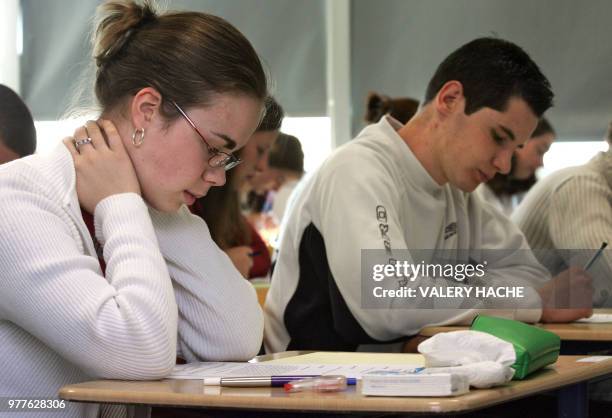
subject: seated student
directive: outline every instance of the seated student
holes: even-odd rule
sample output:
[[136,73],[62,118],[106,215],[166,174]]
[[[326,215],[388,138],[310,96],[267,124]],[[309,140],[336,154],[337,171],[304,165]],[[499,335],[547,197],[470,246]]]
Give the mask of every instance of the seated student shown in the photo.
[[379,122],[383,116],[388,115],[397,120],[403,124],[407,123],[417,112],[419,105],[419,101],[408,97],[393,98],[374,92],[370,92],[366,102],[366,112],[364,118],[365,122],[370,124]]
[[270,179],[271,189],[274,193],[271,205],[271,211],[273,219],[276,225],[280,225],[282,221],[288,201],[293,191],[304,174],[304,154],[299,140],[294,136],[283,133],[280,134],[270,149],[268,160],[268,173],[267,175]]
[[275,185],[274,189],[275,193],[272,205],[272,215],[277,225],[281,224],[290,197],[293,191],[304,174],[304,155],[300,141],[294,136],[285,133],[281,133],[271,148],[268,159],[268,164],[273,177]]
[[555,131],[546,119],[541,118],[531,138],[523,147],[516,150],[512,158],[511,168],[508,174],[497,173],[489,182],[481,184],[476,190],[482,199],[492,204],[509,217],[525,194],[537,181],[535,174],[537,169],[543,166],[543,158],[555,138]]
[[30,112],[26,105],[16,93],[8,87],[0,84],[0,164],[8,162],[34,153],[36,148],[36,132],[33,120]]
[[226,252],[236,267],[245,278],[253,278],[267,276],[271,266],[270,254],[264,241],[255,229],[247,220],[241,211],[240,202],[240,191],[248,186],[248,181],[261,169],[263,162],[267,159],[269,148],[278,135],[284,114],[282,107],[270,96],[266,101],[266,112],[258,128],[241,151],[237,154],[242,162],[230,173],[224,186],[213,189],[204,197],[198,199],[192,208],[192,212],[205,220],[210,230],[212,238],[218,246]]
[[[518,282],[532,284],[527,306],[535,308],[503,312],[508,316],[527,321],[568,321],[591,314],[590,306],[561,310],[551,308],[551,300],[571,285],[583,301],[591,290],[588,277],[578,268],[552,279],[531,254],[523,236],[511,221],[469,192],[498,172],[508,173],[514,150],[530,138],[542,113],[550,107],[553,95],[548,81],[537,66],[521,48],[502,39],[479,38],[461,47],[443,61],[429,83],[422,109],[405,126],[389,117],[363,130],[356,139],[336,150],[316,172],[300,185],[300,191],[287,216],[286,228],[281,233],[280,251],[264,310],[266,322],[264,343],[268,352],[297,349],[354,350],[361,344],[385,342],[412,335],[427,325],[469,322],[478,309],[416,309],[422,304],[418,298],[395,299],[389,298],[380,301],[387,306],[369,310],[362,306],[361,249],[377,249],[393,258],[402,250],[424,249],[454,252],[469,251],[470,259],[479,260],[482,251],[500,249],[488,261],[487,278],[492,286]],[[418,276],[415,283],[431,283],[431,278]]]
[[[95,93],[102,111],[100,120],[89,121],[48,155],[34,155],[0,166],[0,237],[0,360],[0,394],[12,398],[56,398],[62,385],[95,379],[157,379],[165,377],[174,367],[177,354],[186,360],[245,360],[258,353],[263,335],[263,317],[254,289],[244,281],[227,256],[211,240],[205,223],[185,207],[213,186],[224,184],[226,171],[237,161],[231,152],[244,146],[259,122],[267,92],[266,76],[258,56],[247,39],[224,19],[202,13],[181,12],[158,15],[149,2],[113,1],[100,5],[94,33],[94,55],[96,63]],[[54,413],[54,417],[97,416],[97,405],[69,404],[66,408]]]
[[[560,170],[547,176],[534,186],[513,214],[512,218],[522,231],[533,249],[558,250],[596,250],[604,241],[612,245],[612,147],[605,152],[600,152],[586,164]],[[602,306],[612,307],[612,250],[606,249],[601,257],[591,270],[596,290],[595,303]],[[568,267],[572,255],[579,255],[580,251],[536,251],[539,260],[553,275]],[[607,132],[607,143],[612,145],[612,121]]]

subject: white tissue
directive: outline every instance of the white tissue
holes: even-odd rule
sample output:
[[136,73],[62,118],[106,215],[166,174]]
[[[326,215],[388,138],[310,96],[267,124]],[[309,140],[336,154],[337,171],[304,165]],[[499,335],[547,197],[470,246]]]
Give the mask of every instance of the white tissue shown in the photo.
[[447,373],[464,375],[467,379],[470,386],[478,388],[487,388],[505,383],[511,380],[514,374],[515,370],[508,366],[492,361],[485,361],[481,362],[458,366],[446,367],[437,367],[423,370],[421,373]]
[[516,354],[512,344],[492,335],[477,331],[466,330],[438,334],[419,344],[418,350],[425,358],[426,373],[454,373],[466,375],[471,386],[479,388],[484,388],[506,383],[513,378],[514,371],[510,366],[516,361]]

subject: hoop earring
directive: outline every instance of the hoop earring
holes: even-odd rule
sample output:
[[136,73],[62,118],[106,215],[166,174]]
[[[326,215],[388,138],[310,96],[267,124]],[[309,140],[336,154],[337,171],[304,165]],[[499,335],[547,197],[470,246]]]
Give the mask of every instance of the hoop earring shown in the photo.
[[141,146],[144,141],[145,133],[145,129],[143,128],[138,128],[136,129],[135,129],[132,135],[132,141],[133,145],[137,147]]

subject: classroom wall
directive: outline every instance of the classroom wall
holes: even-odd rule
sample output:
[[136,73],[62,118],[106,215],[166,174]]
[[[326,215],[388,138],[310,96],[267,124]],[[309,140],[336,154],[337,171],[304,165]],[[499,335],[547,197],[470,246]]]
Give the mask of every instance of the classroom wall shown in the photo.
[[[290,116],[321,116],[326,114],[324,0],[169,0],[157,2],[169,10],[189,10],[204,11],[223,17],[243,32],[252,43],[267,67],[272,83],[272,91]],[[21,93],[37,120],[57,120],[69,108],[75,89],[75,82],[84,74],[91,63],[88,35],[96,6],[102,2],[95,0],[21,0],[22,4],[24,28],[24,52],[21,62]],[[85,82],[85,87],[91,85],[92,75],[91,70]],[[83,88],[89,93],[92,88]]]
[[[555,106],[548,114],[562,140],[600,140],[612,115],[612,83],[608,82],[612,69],[612,25],[608,24],[612,11],[612,2],[605,0],[582,2],[571,0],[350,0],[351,63],[350,115],[353,135],[361,128],[367,92],[374,89],[392,96],[409,96],[421,98],[428,80],[438,63],[453,49],[478,36],[499,36],[513,41],[524,47],[540,65],[551,81],[556,95]],[[225,17],[247,35],[266,63],[273,82],[273,92],[291,116],[326,116],[327,95],[325,73],[326,62],[325,11],[326,0],[168,0],[161,2],[171,9],[189,9],[207,11]],[[21,0],[24,26],[24,51],[21,61],[21,92],[37,120],[54,120],[59,118],[70,105],[75,83],[90,63],[88,35],[97,0]]]

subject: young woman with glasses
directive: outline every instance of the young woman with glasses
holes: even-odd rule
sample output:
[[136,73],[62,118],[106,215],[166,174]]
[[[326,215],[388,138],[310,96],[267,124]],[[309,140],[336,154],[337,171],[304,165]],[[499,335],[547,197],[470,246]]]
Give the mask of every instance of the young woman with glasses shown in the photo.
[[[0,218],[0,356],[3,366],[0,376],[0,392],[3,396],[55,398],[62,385],[98,378],[121,379],[156,379],[165,377],[173,368],[177,354],[187,361],[210,360],[247,360],[259,351],[264,325],[255,292],[234,267],[228,257],[214,244],[204,220],[191,214],[187,207],[213,187],[225,184],[225,171],[240,162],[231,154],[243,147],[259,124],[267,91],[266,77],[258,56],[246,38],[226,21],[211,15],[192,12],[157,14],[148,2],[114,1],[100,5],[93,40],[96,66],[95,93],[101,109],[101,119],[86,123],[48,155],[34,155],[0,167]],[[71,404],[56,416],[96,416],[96,405]]]

